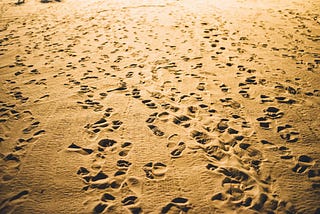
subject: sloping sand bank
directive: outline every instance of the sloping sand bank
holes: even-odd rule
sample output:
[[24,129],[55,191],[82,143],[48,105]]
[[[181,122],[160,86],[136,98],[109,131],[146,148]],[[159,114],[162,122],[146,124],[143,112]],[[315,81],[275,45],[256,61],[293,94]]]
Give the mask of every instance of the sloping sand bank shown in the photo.
[[320,149],[319,145],[320,85],[320,31],[320,1],[290,0],[226,0],[222,1],[168,0],[149,1],[81,0],[42,3],[33,0],[17,5],[6,0],[1,2],[0,31],[0,213],[195,213],[320,213]]

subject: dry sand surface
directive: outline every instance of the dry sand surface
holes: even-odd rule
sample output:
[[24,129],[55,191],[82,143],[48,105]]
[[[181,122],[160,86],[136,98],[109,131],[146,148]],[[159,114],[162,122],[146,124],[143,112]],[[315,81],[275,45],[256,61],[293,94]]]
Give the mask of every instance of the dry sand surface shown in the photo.
[[13,1],[1,0],[0,29],[0,213],[42,214],[63,213],[192,213],[196,214],[217,213],[320,213],[320,148],[319,144],[320,86],[320,2],[316,0],[179,0],[126,0],[68,0],[44,3],[34,0],[27,0],[24,4],[16,5]]

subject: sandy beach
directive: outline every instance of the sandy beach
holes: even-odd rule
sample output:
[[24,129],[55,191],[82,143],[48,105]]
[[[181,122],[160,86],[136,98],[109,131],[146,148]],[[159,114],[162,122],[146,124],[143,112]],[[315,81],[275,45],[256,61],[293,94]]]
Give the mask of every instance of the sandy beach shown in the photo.
[[279,214],[320,214],[320,40],[320,2],[309,0],[128,0],[69,0],[42,2],[35,0],[28,0],[20,4],[7,0],[0,0],[0,213],[24,214],[83,213],[147,214],[152,213],[189,214],[252,214],[256,213]]

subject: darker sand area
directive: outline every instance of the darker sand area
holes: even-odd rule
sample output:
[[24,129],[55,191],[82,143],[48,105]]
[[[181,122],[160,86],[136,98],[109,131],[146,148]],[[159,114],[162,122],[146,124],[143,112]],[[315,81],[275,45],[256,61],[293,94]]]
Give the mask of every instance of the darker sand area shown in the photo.
[[0,21],[0,213],[28,214],[39,213],[146,213],[194,214],[213,213],[293,213],[320,214],[320,148],[319,144],[320,86],[320,30],[320,1],[286,0],[227,0],[223,1],[161,0],[126,1],[122,0],[68,0],[43,3],[33,0],[18,5],[6,0],[1,0]]

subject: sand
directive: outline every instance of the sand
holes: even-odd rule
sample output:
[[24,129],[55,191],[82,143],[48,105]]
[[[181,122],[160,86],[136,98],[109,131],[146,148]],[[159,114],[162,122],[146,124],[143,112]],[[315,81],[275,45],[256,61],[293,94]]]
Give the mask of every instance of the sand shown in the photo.
[[68,0],[44,3],[33,0],[17,5],[13,1],[1,0],[0,21],[0,213],[181,213],[320,213],[320,149],[319,145],[320,85],[320,30],[320,1],[290,0],[226,0],[222,1],[166,0],[123,1],[115,0]]

